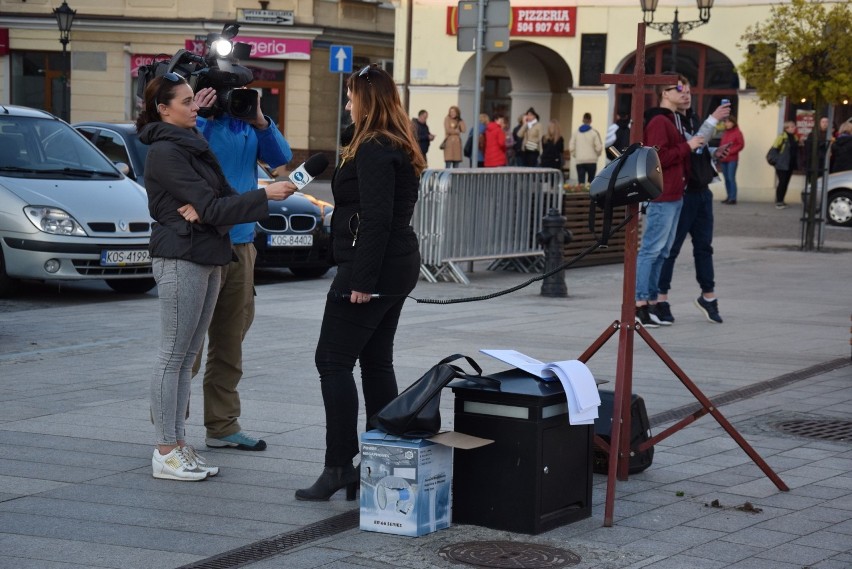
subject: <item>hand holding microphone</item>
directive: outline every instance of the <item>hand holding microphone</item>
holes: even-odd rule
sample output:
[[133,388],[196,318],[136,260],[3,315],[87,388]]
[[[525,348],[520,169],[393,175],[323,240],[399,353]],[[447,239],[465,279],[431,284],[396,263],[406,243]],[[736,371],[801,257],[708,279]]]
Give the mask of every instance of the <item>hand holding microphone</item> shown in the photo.
[[274,182],[267,185],[264,189],[268,200],[283,200],[295,193],[298,189],[296,185],[289,181],[282,181],[278,182]]

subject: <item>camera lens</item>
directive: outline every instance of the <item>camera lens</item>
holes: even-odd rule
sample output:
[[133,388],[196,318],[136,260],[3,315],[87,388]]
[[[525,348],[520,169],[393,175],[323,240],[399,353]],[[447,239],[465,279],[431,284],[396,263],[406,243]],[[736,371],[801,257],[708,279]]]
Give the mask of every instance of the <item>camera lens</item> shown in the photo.
[[253,116],[257,111],[257,93],[252,89],[236,89],[228,92],[225,98],[226,108],[227,112],[231,115],[238,118],[244,118]]

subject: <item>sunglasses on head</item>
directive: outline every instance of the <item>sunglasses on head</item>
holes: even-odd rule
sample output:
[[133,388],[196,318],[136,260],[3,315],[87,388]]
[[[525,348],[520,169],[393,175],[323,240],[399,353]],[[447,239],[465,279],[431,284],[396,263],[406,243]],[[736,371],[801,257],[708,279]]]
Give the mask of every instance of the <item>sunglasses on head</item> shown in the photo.
[[168,81],[173,83],[177,83],[184,82],[184,78],[180,75],[174,72],[168,72],[163,75],[164,79]]
[[679,83],[675,86],[664,89],[664,91],[668,91],[675,90],[680,93],[681,93],[685,90],[685,86],[681,83]]
[[378,69],[378,63],[373,63],[363,67],[358,73],[357,77],[365,77],[369,85],[372,86],[369,75],[370,71]]

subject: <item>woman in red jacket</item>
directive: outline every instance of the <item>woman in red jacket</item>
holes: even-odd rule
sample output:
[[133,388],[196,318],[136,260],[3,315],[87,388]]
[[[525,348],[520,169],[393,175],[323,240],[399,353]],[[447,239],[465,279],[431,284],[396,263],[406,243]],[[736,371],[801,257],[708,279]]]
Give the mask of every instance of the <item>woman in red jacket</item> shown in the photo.
[[738,127],[736,117],[730,114],[724,122],[725,130],[722,136],[720,145],[716,155],[724,179],[727,195],[727,199],[721,202],[725,204],[736,204],[737,198],[736,172],[738,163],[738,156],[740,152],[744,147],[744,139],[742,133]]
[[485,131],[484,167],[498,167],[507,165],[506,140],[505,128],[507,123],[504,117],[496,117],[493,121],[489,122]]

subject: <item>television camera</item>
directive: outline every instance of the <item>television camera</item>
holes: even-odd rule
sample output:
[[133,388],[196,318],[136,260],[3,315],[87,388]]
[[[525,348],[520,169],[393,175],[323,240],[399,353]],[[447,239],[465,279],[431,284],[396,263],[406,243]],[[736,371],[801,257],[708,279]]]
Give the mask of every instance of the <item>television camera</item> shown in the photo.
[[221,33],[209,33],[206,39],[204,55],[198,55],[183,49],[178,50],[170,59],[157,59],[168,55],[157,56],[151,64],[139,67],[139,78],[136,95],[142,100],[146,85],[150,80],[170,72],[178,73],[186,79],[194,91],[209,87],[215,89],[217,97],[214,107],[199,109],[199,115],[207,117],[223,113],[242,119],[251,118],[257,113],[259,98],[255,89],[241,89],[254,80],[251,70],[239,64],[240,60],[248,58],[252,47],[245,43],[232,41],[239,31],[239,25],[235,23],[225,24]]

